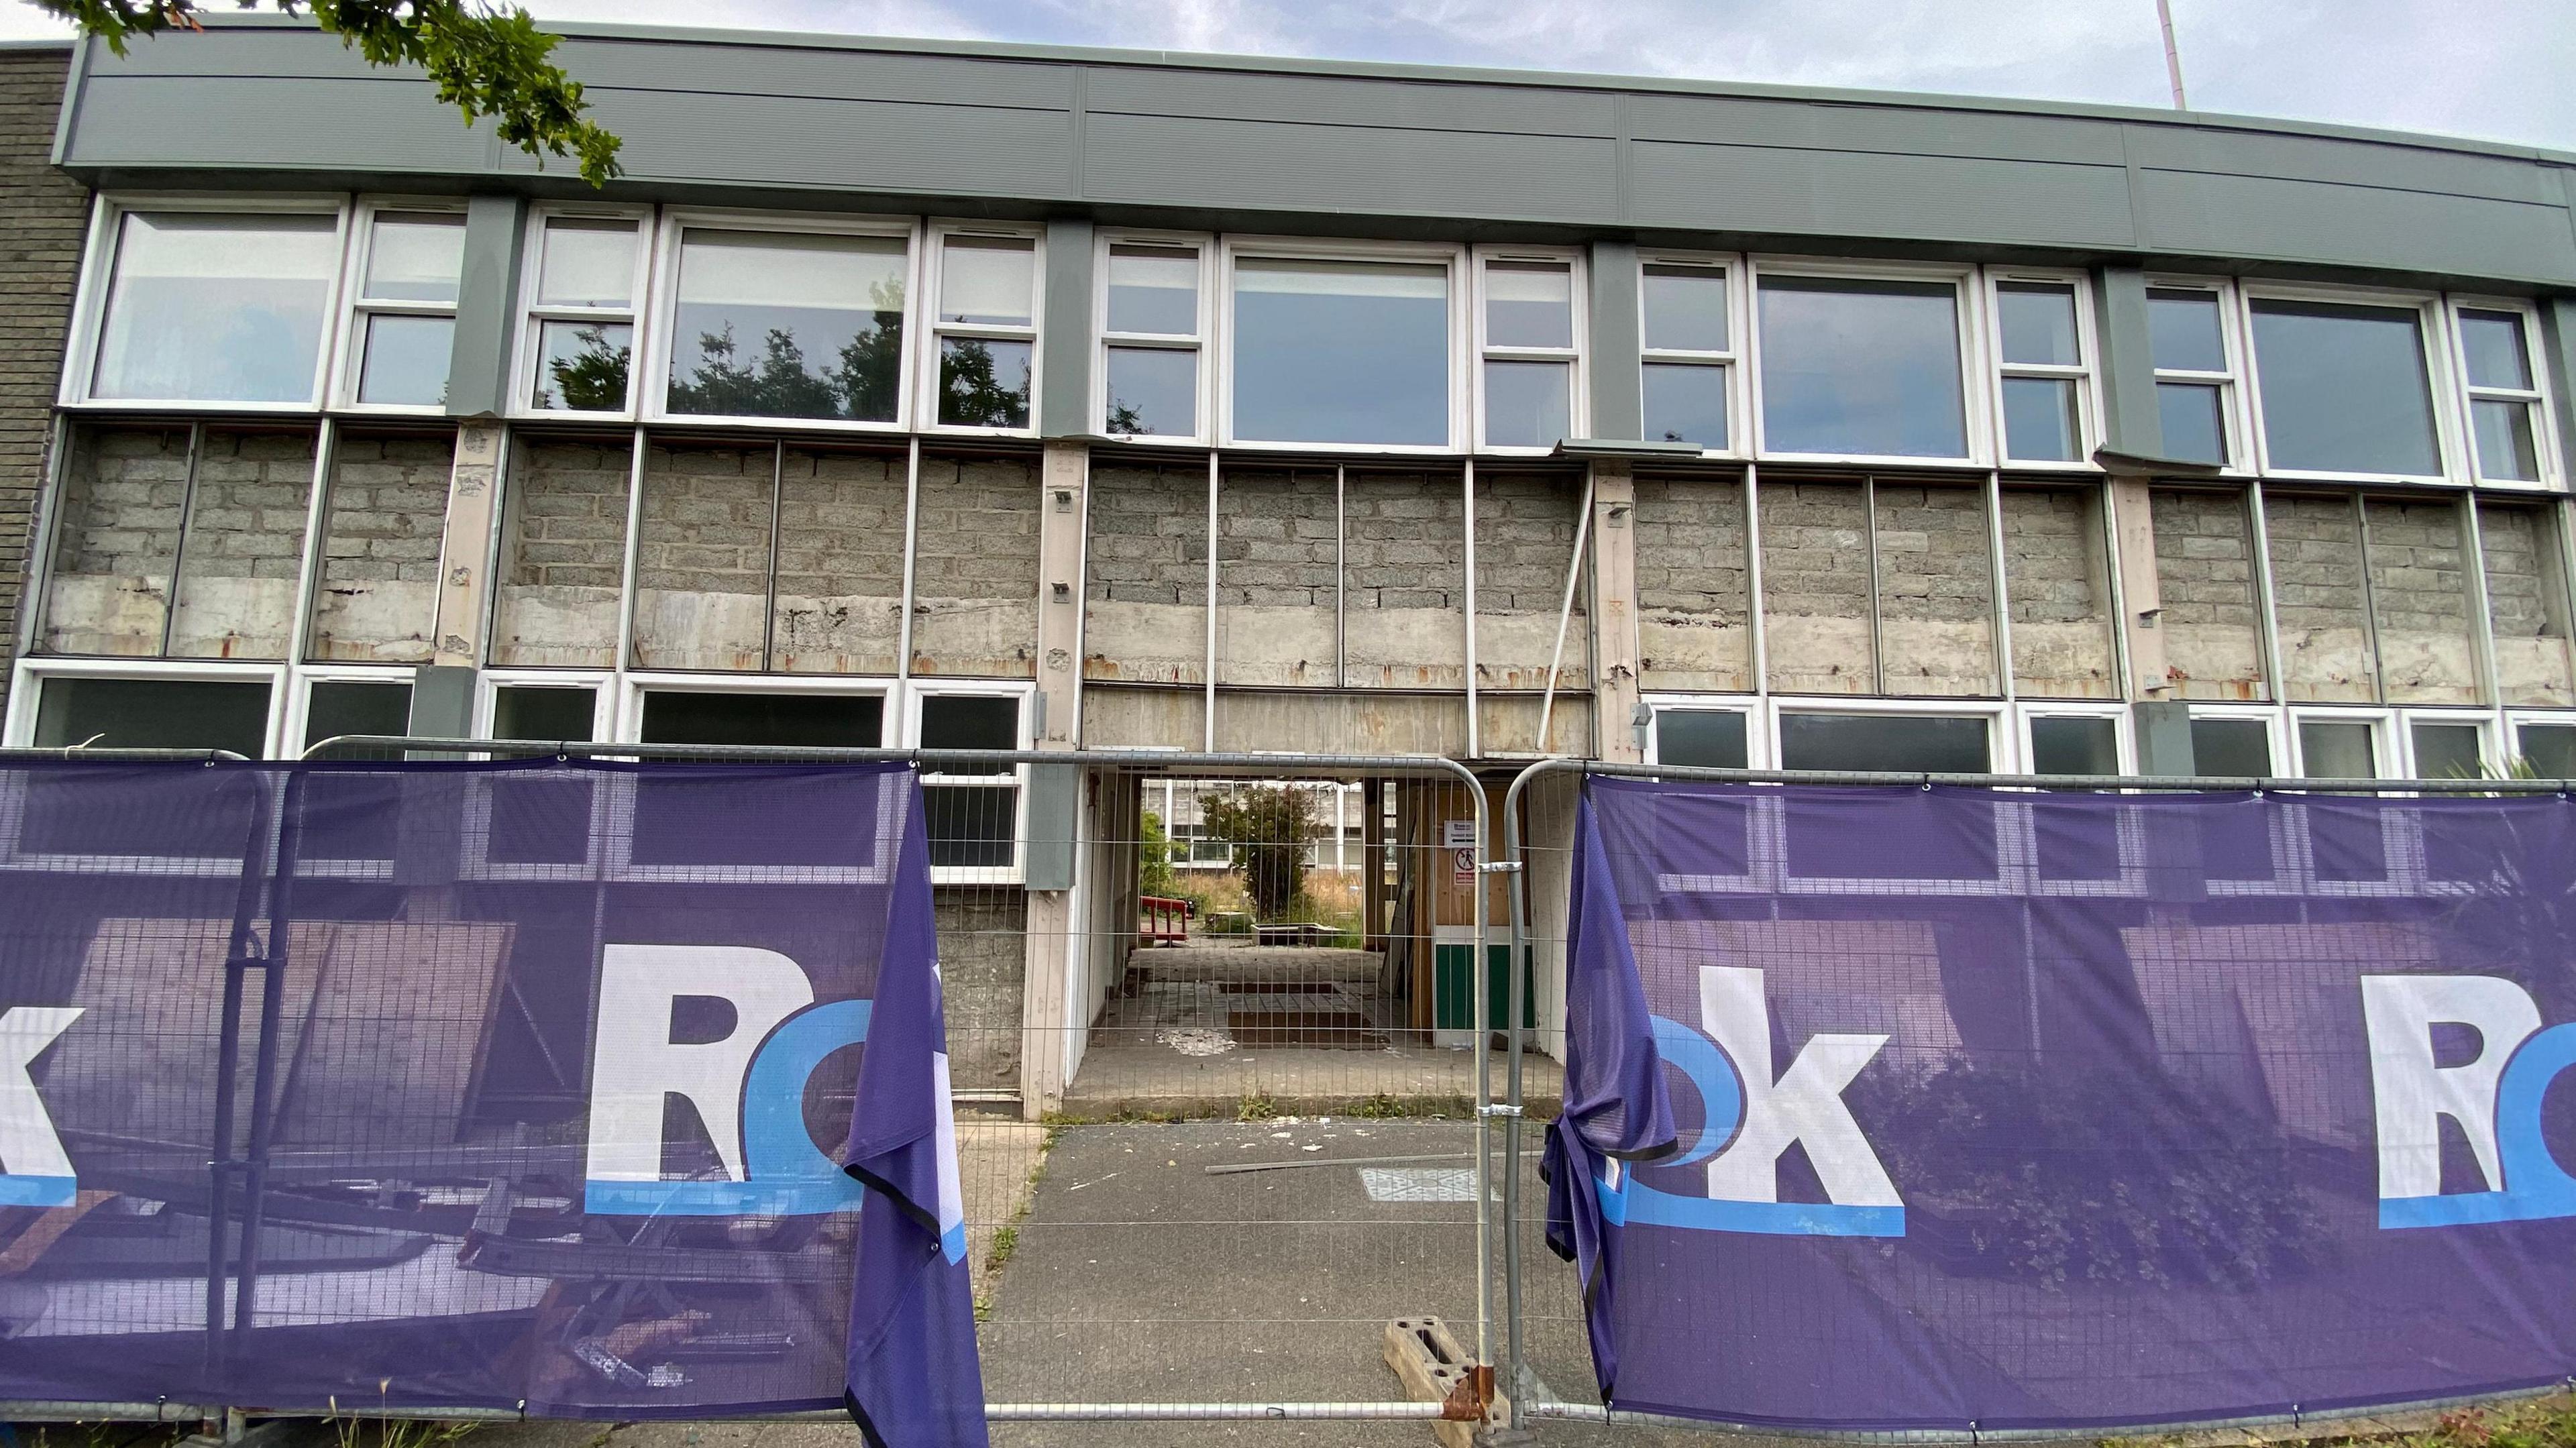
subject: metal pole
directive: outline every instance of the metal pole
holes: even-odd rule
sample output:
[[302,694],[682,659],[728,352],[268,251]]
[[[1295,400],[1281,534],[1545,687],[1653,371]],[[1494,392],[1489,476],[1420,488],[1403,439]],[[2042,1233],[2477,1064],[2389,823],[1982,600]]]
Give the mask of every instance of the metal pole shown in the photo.
[[1571,609],[1583,574],[1590,519],[1594,504],[1594,481],[1587,469],[1579,510],[1577,531],[1574,539],[1537,732],[1536,747],[1542,753],[1549,752],[1553,703],[1570,620]]
[[2156,0],[2156,4],[2173,107],[2179,111],[2188,109],[2183,78],[2169,0]]

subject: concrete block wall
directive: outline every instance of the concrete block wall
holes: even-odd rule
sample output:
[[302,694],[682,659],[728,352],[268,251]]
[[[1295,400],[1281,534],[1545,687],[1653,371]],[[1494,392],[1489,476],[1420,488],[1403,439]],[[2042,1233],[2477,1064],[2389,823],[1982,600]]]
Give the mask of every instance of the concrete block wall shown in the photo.
[[371,435],[344,430],[335,436],[308,657],[331,662],[419,663],[432,657],[442,529],[454,452],[454,435]]
[[1216,521],[1218,681],[1222,684],[1334,687],[1339,657],[1340,504],[1336,474],[1330,468],[1287,471],[1240,469],[1221,474]]
[[2175,696],[2187,700],[2259,700],[2267,697],[2250,525],[2242,493],[2230,490],[2160,489],[2151,492],[2150,507],[2163,635]]
[[2116,699],[2120,696],[2109,573],[2100,508],[2091,490],[2013,487],[2000,492],[2001,529],[2016,693],[2025,697],[2055,699]]
[[1353,470],[1345,475],[1344,687],[1461,690],[1465,685],[1465,502],[1461,478],[1455,473],[1372,473]]
[[920,466],[911,668],[916,675],[1034,678],[1036,673],[1041,505],[1038,462],[1035,458],[937,457],[925,454]]
[[51,166],[51,150],[71,51],[33,47],[0,51],[0,217],[0,266],[9,283],[0,293],[0,708],[7,704],[8,663],[19,636],[20,582],[30,574],[38,498],[43,489],[68,319],[87,222],[89,191]]
[[1994,620],[1993,548],[1982,487],[1921,486],[1880,481],[1874,488],[1883,689],[1898,696],[1988,696],[2001,693]]
[[643,669],[757,671],[763,667],[768,614],[774,450],[771,446],[717,447],[653,444],[646,448],[636,554],[637,588],[633,629],[633,666]]
[[596,439],[527,437],[514,445],[503,502],[505,522],[496,586],[489,658],[494,665],[610,667],[615,661],[631,446],[625,438]]
[[2369,597],[2364,585],[2361,523],[2351,495],[2297,495],[2267,491],[2263,503],[2285,696],[2293,702],[2374,703],[2377,663],[2370,636]]
[[778,556],[771,668],[788,672],[891,674],[897,672],[906,516],[906,462],[901,455],[787,448],[780,483]]
[[[1025,937],[1028,896],[1017,887],[942,887],[934,895],[934,927],[938,942],[952,1086],[963,1091],[1006,1091],[1019,1089],[1023,1036],[1022,994],[1032,951]],[[1054,959],[1038,961],[1037,968],[1063,969],[1059,946]]]
[[2478,504],[2478,519],[2501,702],[2514,705],[2551,706],[2576,705],[2576,651],[2572,651],[2556,526],[2548,507],[2484,502]]
[[178,658],[280,660],[290,651],[318,436],[310,430],[240,431],[209,427],[203,433],[176,588],[168,654]]
[[2460,504],[2452,499],[2414,501],[2372,497],[2363,503],[2369,539],[2368,565],[2380,667],[2388,702],[2399,704],[2475,704],[2483,701],[2468,569],[2473,565]]
[[188,428],[105,427],[78,430],[64,473],[40,643],[45,652],[79,655],[155,656],[159,651],[186,504],[189,434]]
[[1208,541],[1207,478],[1204,461],[1167,467],[1095,462],[1091,476],[1083,674],[1088,681],[1174,684],[1205,684]]
[[1750,692],[1753,687],[1743,484],[1733,479],[1640,477],[1634,481],[1634,560],[1641,685],[1647,690]]
[[[1580,517],[1583,483],[1578,475],[1493,473],[1480,468],[1476,484],[1476,679],[1479,690],[1543,690],[1548,686],[1550,660],[1556,656],[1559,617],[1567,602],[1567,577]],[[1589,626],[1584,590],[1577,586],[1555,683],[1556,690],[1589,693]],[[1519,743],[1485,740],[1487,749],[1534,749],[1534,713]]]
[[1876,690],[1872,652],[1870,526],[1865,493],[1860,482],[1763,483],[1759,507],[1769,685],[1775,692],[1799,694],[1869,694]]

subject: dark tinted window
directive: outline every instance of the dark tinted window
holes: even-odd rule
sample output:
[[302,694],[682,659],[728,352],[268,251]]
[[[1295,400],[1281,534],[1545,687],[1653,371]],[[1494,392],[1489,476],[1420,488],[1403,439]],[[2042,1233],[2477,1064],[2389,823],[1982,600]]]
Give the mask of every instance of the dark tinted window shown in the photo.
[[1018,699],[1011,697],[952,695],[929,695],[922,698],[920,748],[935,749],[1011,750],[1019,748]]
[[596,694],[593,688],[511,685],[496,689],[492,736],[499,739],[586,742],[593,738]]
[[267,682],[55,677],[43,681],[33,744],[47,749],[86,745],[104,748],[208,748],[229,750],[250,759],[263,756],[270,687]]
[[876,695],[813,695],[655,691],[645,694],[642,742],[876,748],[881,742],[882,700]]
[[303,746],[307,749],[328,738],[354,734],[401,735],[408,732],[411,687],[408,683],[344,681],[315,682],[310,689]]
[[1748,767],[1747,718],[1742,712],[1698,709],[1658,709],[1655,714],[1657,757],[1662,764],[1695,767],[1740,769]]
[[2036,774],[2109,776],[2118,774],[2117,721],[2106,717],[2038,717],[2031,720],[2032,770]]
[[1977,717],[1787,713],[1781,716],[1782,768],[1804,770],[1982,773],[1990,768],[1987,720]]
[[2273,773],[2267,724],[2257,719],[2193,719],[2191,725],[2195,774],[2212,777],[2268,777]]

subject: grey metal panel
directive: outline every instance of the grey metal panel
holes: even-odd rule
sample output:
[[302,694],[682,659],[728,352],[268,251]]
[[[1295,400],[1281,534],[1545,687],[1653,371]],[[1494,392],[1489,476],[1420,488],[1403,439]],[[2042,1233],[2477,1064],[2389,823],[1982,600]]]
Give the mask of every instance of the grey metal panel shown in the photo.
[[2141,777],[2190,778],[2197,774],[2190,728],[2189,705],[2178,701],[2141,701],[2133,705],[2133,724],[2138,773]]
[[1638,363],[1641,344],[1639,302],[1640,273],[1636,246],[1627,243],[1597,242],[1590,247],[1589,341],[1591,405],[1589,437],[1614,440],[1634,440],[1642,437],[1641,373]]
[[2148,169],[2138,172],[2141,245],[2151,251],[2313,262],[2530,281],[2576,282],[2576,241],[2566,208],[2330,183]]
[[702,92],[729,94],[1005,106],[1062,111],[1070,107],[1074,65],[939,55],[819,50],[789,42],[770,46],[720,46],[569,39],[558,48],[558,59],[585,87]]
[[2136,268],[2105,267],[2094,271],[2097,341],[2104,402],[2103,444],[2115,451],[2151,458],[2164,456],[2154,379],[2144,274]]
[[1642,225],[1742,232],[2125,247],[2133,240],[2126,172],[2118,167],[1916,155],[1899,155],[1641,141],[1634,145],[1632,211]]
[[1210,71],[1101,66],[1089,71],[1087,103],[1092,111],[1255,121],[1314,122],[1403,128],[1603,136],[1613,135],[1614,93],[1311,76],[1255,75]]
[[479,196],[469,199],[457,318],[453,336],[447,403],[448,415],[462,417],[494,416],[506,411],[515,324],[524,201],[510,196]]
[[[1072,169],[1072,127],[1065,113],[989,107],[594,89],[588,91],[599,121],[624,139],[624,166],[633,177],[966,196],[1063,198]],[[521,173],[538,169],[533,160],[512,149],[502,154],[503,169]]]
[[163,78],[94,72],[87,78],[66,164],[81,166],[163,165],[214,168],[253,166],[405,172],[479,173],[487,170],[490,147],[483,130],[465,128],[455,110],[439,105],[429,84],[388,77],[356,79]]
[[1640,139],[1873,151],[2118,165],[2123,161],[2120,126],[2109,122],[2036,116],[1937,111],[1922,107],[1855,105],[1690,96],[1639,95],[1631,103],[1632,133]]
[[334,37],[305,26],[236,27],[216,25],[197,33],[175,32],[130,42],[126,56],[118,57],[101,42],[87,39],[94,74],[147,76],[352,78],[376,73],[363,56]]
[[1093,226],[1086,220],[1055,220],[1047,225],[1045,280],[1039,430],[1044,437],[1080,436],[1093,432],[1089,415],[1094,267]]
[[2561,200],[2551,170],[2533,161],[2462,154],[2454,151],[2300,136],[2282,136],[2170,126],[2133,125],[2126,127],[2130,157],[2141,167],[2346,183],[2554,204]]
[[2570,445],[2568,440],[2576,440],[2576,297],[2563,296],[2550,299],[2540,310],[2544,361],[2549,373],[2562,449]]
[[1082,774],[1078,765],[1041,764],[1029,766],[1027,830],[1024,858],[1024,885],[1029,890],[1063,890],[1073,887],[1075,870],[1075,843]]
[[412,686],[408,723],[409,732],[416,737],[443,739],[465,739],[474,735],[472,713],[477,670],[470,666],[446,665],[422,665],[417,668]]
[[1499,219],[1599,220],[1612,215],[1616,201],[1616,146],[1606,139],[1108,115],[1092,112],[1087,121],[1085,192],[1094,200],[1299,211],[1450,215]]

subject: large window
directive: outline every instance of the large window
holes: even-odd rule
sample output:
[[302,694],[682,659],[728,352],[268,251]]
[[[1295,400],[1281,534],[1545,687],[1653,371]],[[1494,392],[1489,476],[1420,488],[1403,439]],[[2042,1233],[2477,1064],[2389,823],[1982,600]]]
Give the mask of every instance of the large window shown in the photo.
[[2263,296],[2250,302],[2259,406],[2268,468],[2286,471],[2404,476],[2439,476],[2443,470],[2427,369],[2422,310],[2416,306],[2386,306]]
[[1446,448],[1451,440],[1451,271],[1445,263],[1243,256],[1233,263],[1231,437],[1240,442]]
[[1737,355],[1731,324],[1730,271],[1724,266],[1695,260],[1655,259],[1643,264],[1640,289],[1642,358],[1641,366],[1642,434],[1645,440],[1695,444],[1706,451],[1724,451],[1730,448],[1730,408]]
[[2080,290],[2075,281],[2002,277],[1992,287],[2004,460],[2019,463],[2081,463],[2087,460],[2091,403],[2087,329],[2081,321]]
[[2155,373],[2163,456],[2174,460],[2228,466],[2236,459],[2231,440],[2236,375],[2225,314],[2226,294],[2214,287],[2163,286],[2147,288],[2151,359]]
[[1503,254],[1480,258],[1481,441],[1489,448],[1546,450],[1575,432],[1579,321],[1576,303],[1576,269],[1569,259]]
[[1959,288],[1953,281],[1772,274],[1759,278],[1763,445],[1765,452],[1866,457],[1966,458],[1970,453],[1963,394]]
[[1653,709],[1653,762],[1664,765],[1724,769],[1749,768],[1749,716],[1746,711],[1657,705]]
[[96,400],[221,403],[311,404],[315,396],[340,249],[337,213],[245,214],[136,209],[118,215],[89,394]]
[[1036,241],[1026,236],[949,233],[940,238],[934,329],[938,362],[933,418],[938,426],[984,430],[1022,430],[1030,426],[1036,362]]
[[1101,427],[1108,435],[1194,440],[1201,436],[1201,363],[1205,325],[1202,279],[1204,249],[1194,242],[1115,242],[1106,247],[1100,324],[1103,340]]
[[669,415],[818,419],[891,424],[897,420],[902,384],[909,242],[906,235],[844,235],[741,230],[691,225],[679,227],[664,407]]
[[234,678],[180,677],[100,677],[69,673],[42,677],[30,744],[42,748],[219,748],[253,759],[263,756],[273,686],[267,673]]
[[2462,304],[2455,308],[2462,378],[2476,477],[2486,482],[2538,482],[2544,479],[2547,426],[2545,400],[2533,362],[2529,312],[2514,306]]
[[464,217],[458,213],[372,209],[364,211],[348,342],[349,357],[343,399],[360,406],[438,410],[446,403],[464,240]]
[[[1016,865],[1019,833],[1020,772],[1012,766],[988,767],[934,762],[925,767],[923,797],[931,863],[946,879],[999,878],[980,874],[970,877],[947,873],[960,870],[1009,871]],[[908,746],[929,749],[1013,751],[1027,746],[1021,727],[1023,695],[916,690]]]
[[534,283],[523,346],[527,369],[523,399],[533,410],[620,414],[630,410],[630,374],[635,345],[635,310],[640,284],[640,222],[631,218],[555,215],[539,217],[532,229]]
[[1993,723],[1988,717],[1909,714],[1820,713],[1784,711],[1779,720],[1781,768],[1792,770],[1875,771],[1951,773],[1984,773],[1991,768],[1990,739]]

